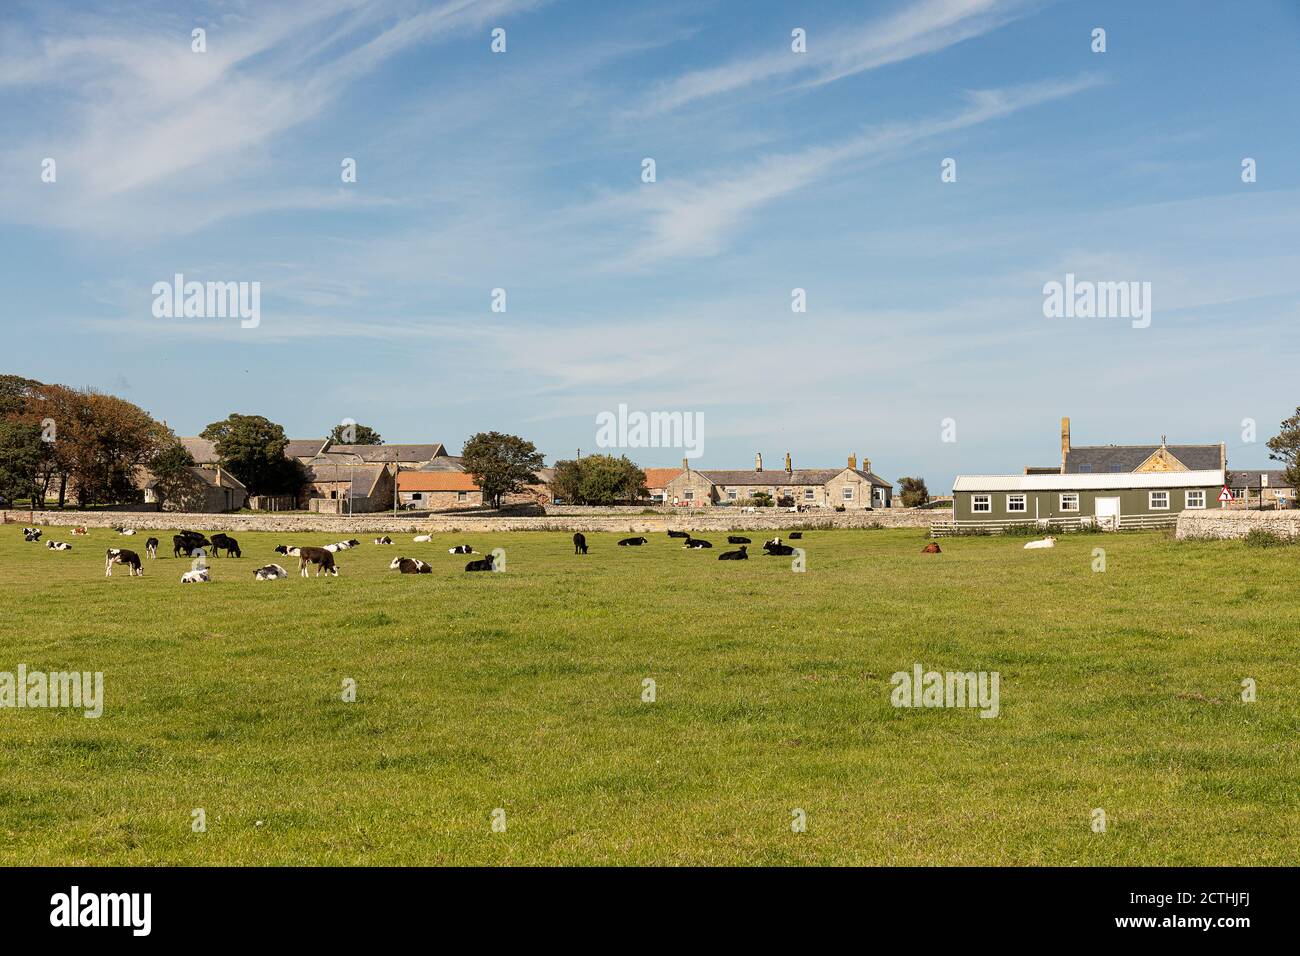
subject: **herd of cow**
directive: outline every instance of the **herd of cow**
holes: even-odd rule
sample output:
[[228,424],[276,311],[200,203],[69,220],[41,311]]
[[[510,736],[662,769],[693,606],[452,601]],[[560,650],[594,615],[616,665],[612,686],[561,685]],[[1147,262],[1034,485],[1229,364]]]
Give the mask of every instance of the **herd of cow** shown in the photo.
[[[219,557],[224,550],[227,557],[242,558],[242,552],[236,539],[223,533],[206,536],[202,533],[183,530],[172,536],[174,558],[188,557],[196,559],[191,570],[182,574],[180,583],[207,583],[211,581],[210,570],[202,560],[208,556]],[[315,569],[315,575],[339,576],[334,553],[360,546],[360,541],[353,539],[321,547],[280,545],[273,550],[278,554],[299,559],[299,576],[308,577],[310,569]],[[109,548],[106,552],[105,577],[111,577],[115,565],[126,568],[129,576],[144,576],[144,564],[137,552],[124,548]],[[420,559],[396,557],[388,567],[403,574],[431,574],[432,566]],[[730,535],[728,544],[740,545],[739,549],[719,554],[718,561],[748,560],[749,537]],[[669,538],[685,540],[684,549],[712,549],[712,543],[683,531],[667,531]],[[289,572],[277,563],[256,568],[253,574],[258,581],[288,578]],[[796,550],[777,537],[761,545],[768,556],[791,556]],[[494,554],[488,554],[465,564],[465,572],[496,571]],[[585,536],[579,532],[573,535],[575,554],[586,555],[589,551]],[[160,541],[150,536],[144,544],[148,559],[156,559]],[[649,539],[638,535],[620,540],[617,545],[628,547],[649,544]],[[23,535],[26,542],[39,542],[43,532],[38,528],[23,528]],[[47,549],[70,552],[72,544],[47,540]],[[448,549],[450,554],[476,554],[472,546],[463,544]],[[386,535],[374,539],[374,545],[391,546],[395,542]],[[123,536],[135,535],[135,529],[117,527],[112,530]],[[432,534],[416,535],[413,540],[418,543],[432,541]],[[83,527],[69,530],[72,535],[86,535],[87,529]],[[789,534],[791,540],[802,539],[801,531]]]

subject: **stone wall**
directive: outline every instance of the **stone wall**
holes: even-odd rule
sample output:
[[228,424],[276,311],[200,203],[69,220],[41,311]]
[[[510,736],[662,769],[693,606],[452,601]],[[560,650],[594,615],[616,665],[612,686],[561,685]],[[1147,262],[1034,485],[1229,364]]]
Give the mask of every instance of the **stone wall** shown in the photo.
[[241,531],[322,532],[356,535],[375,533],[408,534],[448,532],[479,533],[534,530],[633,533],[663,532],[668,530],[723,531],[897,527],[926,528],[945,512],[901,508],[875,511],[747,514],[734,509],[704,509],[666,515],[596,515],[505,517],[454,515],[418,517],[379,514],[344,516],[309,514],[199,514],[169,513],[135,514],[65,511],[0,511],[4,523],[54,528],[80,526],[104,528],[122,525],[141,531],[170,531],[181,529],[237,533]]
[[1178,539],[1212,538],[1217,539],[1243,538],[1251,529],[1259,528],[1284,538],[1300,539],[1300,510],[1268,511],[1244,511],[1228,509],[1181,512],[1177,520],[1176,535]]

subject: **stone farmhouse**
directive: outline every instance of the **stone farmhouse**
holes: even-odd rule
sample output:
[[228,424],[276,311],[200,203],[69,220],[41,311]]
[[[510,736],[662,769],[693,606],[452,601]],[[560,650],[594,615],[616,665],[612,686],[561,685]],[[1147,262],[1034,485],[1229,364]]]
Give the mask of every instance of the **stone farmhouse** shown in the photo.
[[677,507],[746,506],[759,491],[765,493],[780,507],[866,509],[891,507],[893,485],[871,471],[871,460],[864,460],[859,469],[856,455],[850,455],[844,468],[795,469],[787,452],[784,469],[764,469],[761,454],[756,454],[754,470],[696,470],[685,459],[680,473],[667,482],[664,488],[664,501]]
[[1283,470],[1269,470],[1229,471],[1227,479],[1227,484],[1233,496],[1234,504],[1243,507],[1250,507],[1252,499],[1262,507],[1275,509],[1292,508],[1296,506],[1297,489],[1287,483]]

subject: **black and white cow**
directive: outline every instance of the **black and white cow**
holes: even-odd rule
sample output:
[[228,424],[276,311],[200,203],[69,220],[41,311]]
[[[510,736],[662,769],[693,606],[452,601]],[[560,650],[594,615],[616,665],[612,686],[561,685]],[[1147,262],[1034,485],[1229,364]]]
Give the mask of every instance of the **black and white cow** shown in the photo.
[[588,553],[588,548],[585,535],[580,532],[576,532],[573,536],[574,550],[575,555],[584,555]]
[[399,557],[394,559],[390,566],[390,570],[398,570],[403,574],[432,574],[432,566],[421,560],[402,557]]
[[119,535],[126,536],[132,536],[136,534],[135,529],[121,527],[117,527],[114,529]]
[[748,560],[747,550],[747,546],[743,545],[738,549],[740,550],[724,552],[718,556],[718,560]]
[[709,541],[702,539],[696,539],[688,537],[684,546],[687,549],[709,549],[714,546]]
[[182,584],[197,583],[210,583],[210,572],[208,568],[204,567],[202,568],[194,569],[183,573],[180,580]]
[[458,545],[447,550],[449,554],[470,554],[475,553],[471,545]]
[[47,548],[52,550],[61,551],[72,551],[72,545],[70,544],[51,540],[47,542]]
[[260,581],[281,579],[289,577],[286,569],[276,564],[271,564],[266,566],[259,568],[254,572],[254,579]]
[[298,546],[292,546],[280,545],[273,549],[275,553],[287,556],[300,556],[301,548]]
[[141,561],[138,555],[133,551],[125,549],[111,548],[106,550],[106,577],[112,577],[112,568],[115,563],[127,567],[130,576],[143,576],[143,570]]
[[618,546],[640,546],[649,542],[645,537],[631,537],[623,539],[618,542]]
[[386,535],[375,539],[374,538],[374,545],[392,545],[393,543],[392,539]]
[[781,537],[776,537],[766,542],[764,542],[763,546],[765,549],[771,546],[779,546],[783,543]]
[[42,532],[40,528],[24,528],[23,531],[24,540],[27,542],[36,542],[40,539]]
[[149,537],[145,543],[146,554],[149,559],[156,559],[157,555],[157,551],[160,541],[155,537]]

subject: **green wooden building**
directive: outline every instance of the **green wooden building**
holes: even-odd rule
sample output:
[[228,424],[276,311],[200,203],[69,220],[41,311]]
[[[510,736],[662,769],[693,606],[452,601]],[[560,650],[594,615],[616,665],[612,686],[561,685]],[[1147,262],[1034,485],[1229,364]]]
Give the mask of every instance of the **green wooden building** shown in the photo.
[[1225,475],[1222,469],[1194,471],[957,476],[954,487],[954,507],[950,530],[961,530],[998,532],[1012,525],[1034,525],[1041,527],[1077,528],[1081,524],[1094,524],[1113,530],[1173,526],[1181,510],[1218,508]]

